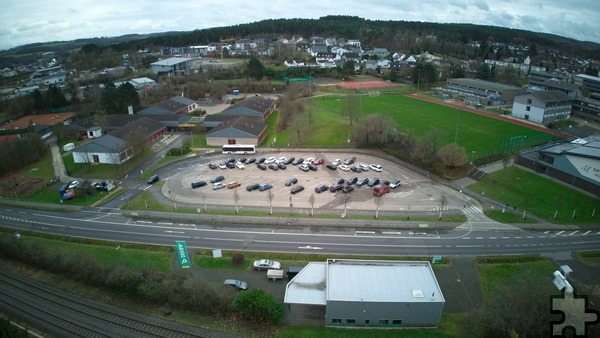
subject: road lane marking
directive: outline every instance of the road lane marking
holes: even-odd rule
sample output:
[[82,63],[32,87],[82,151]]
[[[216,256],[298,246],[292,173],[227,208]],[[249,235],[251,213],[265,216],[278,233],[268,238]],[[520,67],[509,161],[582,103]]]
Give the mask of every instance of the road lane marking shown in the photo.
[[575,234],[579,232],[579,230],[575,230],[577,231],[573,231],[572,233],[568,234],[570,236]]
[[556,234],[556,235],[560,235],[566,231],[561,231],[557,233]]
[[592,232],[592,230],[589,230],[584,233],[581,235],[586,235]]

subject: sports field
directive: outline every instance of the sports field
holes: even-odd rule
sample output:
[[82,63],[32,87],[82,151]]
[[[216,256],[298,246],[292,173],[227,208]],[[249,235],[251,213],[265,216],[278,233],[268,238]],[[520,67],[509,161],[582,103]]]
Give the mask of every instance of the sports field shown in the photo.
[[[478,158],[494,152],[499,152],[509,147],[523,148],[551,140],[554,136],[521,126],[472,113],[468,111],[424,101],[398,94],[375,96],[363,95],[360,99],[361,114],[366,115],[378,113],[394,121],[401,132],[407,133],[412,131],[416,137],[421,137],[434,127],[442,131],[445,144],[453,143],[455,139],[460,146],[464,147],[470,158]],[[344,104],[345,96],[335,95],[314,98],[314,104],[324,109],[343,115],[341,111]]]

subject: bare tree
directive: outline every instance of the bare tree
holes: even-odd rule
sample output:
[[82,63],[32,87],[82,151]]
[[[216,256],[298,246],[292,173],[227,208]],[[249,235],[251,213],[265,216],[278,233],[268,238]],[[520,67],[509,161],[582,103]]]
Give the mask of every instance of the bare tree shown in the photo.
[[200,197],[202,200],[204,207],[204,212],[208,212],[207,211],[206,196],[205,193],[200,193]]
[[347,218],[347,204],[350,202],[351,198],[349,194],[343,194],[340,198],[341,201],[344,206],[344,214]]
[[315,122],[316,118],[314,110],[312,107],[308,107],[310,108],[306,109],[304,114],[307,127],[308,127],[308,131],[310,134],[312,124]]
[[273,215],[272,202],[274,198],[274,193],[273,195],[272,190],[268,190],[267,196],[266,197],[269,203],[270,209],[270,215]]
[[360,99],[357,94],[352,93],[347,95],[343,103],[342,110],[342,115],[348,117],[350,125],[353,125],[353,121],[360,112]]
[[376,204],[376,210],[375,217],[377,220],[380,207],[384,204],[384,200],[383,200],[382,196],[375,196],[374,200],[375,206]]
[[238,193],[237,189],[234,189],[233,199],[235,204],[236,212],[236,214],[239,214],[239,205],[240,197]]
[[313,192],[312,191],[309,197],[309,202],[311,205],[311,217],[314,216],[314,209],[315,197]]
[[440,148],[437,154],[440,161],[443,165],[449,168],[456,168],[461,167],[467,164],[468,158],[464,148],[455,143],[451,143],[444,146]]
[[445,194],[442,194],[440,197],[439,201],[440,203],[440,211],[438,219],[441,220],[442,216],[443,209],[444,207],[447,203],[447,198]]

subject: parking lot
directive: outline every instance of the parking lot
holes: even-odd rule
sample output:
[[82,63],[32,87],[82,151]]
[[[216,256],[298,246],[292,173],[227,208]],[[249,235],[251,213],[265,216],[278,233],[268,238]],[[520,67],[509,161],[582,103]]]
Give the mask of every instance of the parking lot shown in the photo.
[[[331,192],[327,190],[320,193],[315,193],[315,187],[321,184],[331,186],[334,179],[341,178],[347,180],[352,177],[393,181],[400,180],[401,185],[392,189],[379,200],[379,209],[390,211],[432,211],[439,210],[444,199],[443,210],[462,208],[465,202],[465,196],[442,185],[435,184],[428,178],[389,161],[377,157],[359,154],[327,153],[276,152],[272,153],[249,155],[221,155],[211,158],[211,163],[218,164],[224,163],[227,158],[253,158],[286,157],[324,159],[324,163],[316,166],[317,170],[302,171],[298,165],[288,164],[285,169],[274,170],[270,169],[260,170],[255,163],[247,164],[242,168],[209,169],[208,164],[202,164],[167,178],[161,192],[168,198],[176,202],[196,204],[200,207],[202,204],[235,205],[235,191],[237,191],[237,202],[240,207],[249,206],[268,209],[269,206],[307,209],[314,208],[316,214],[320,210],[376,210],[378,201],[373,194],[373,188],[366,185],[358,186],[354,185],[354,190],[347,193],[341,191]],[[325,166],[336,159],[343,160],[356,156],[355,164],[379,164],[382,170],[378,172],[371,169],[359,173],[337,169],[333,170]],[[211,179],[217,176],[225,176],[221,182],[226,186],[214,191]],[[258,189],[247,191],[246,187],[255,183],[260,185],[269,184],[273,187],[262,191]],[[208,185],[193,189],[191,184],[198,181],[205,181]],[[294,194],[289,191],[295,186],[303,186],[305,189]],[[232,189],[226,188],[230,182],[239,182],[240,186]],[[290,178],[296,178],[298,182],[290,186],[284,185]]]

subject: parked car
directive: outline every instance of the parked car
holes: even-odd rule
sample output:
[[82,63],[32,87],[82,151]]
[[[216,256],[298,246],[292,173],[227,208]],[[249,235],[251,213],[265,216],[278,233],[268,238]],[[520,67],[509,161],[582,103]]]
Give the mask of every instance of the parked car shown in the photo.
[[245,162],[245,164],[251,164],[257,161],[256,160],[255,158],[248,158]]
[[361,166],[355,165],[350,168],[353,172],[359,173],[363,171],[363,168]]
[[369,187],[373,187],[378,184],[379,184],[380,180],[377,178],[372,178],[368,180],[367,184]]
[[332,170],[336,170],[337,168],[337,166],[331,163],[330,163],[326,165],[327,168]]
[[304,164],[308,164],[313,162],[315,159],[313,157],[310,157],[306,158],[303,162]]
[[267,259],[260,259],[262,260],[257,260],[253,262],[253,269],[258,271],[262,270],[277,269],[275,270],[281,269],[281,265],[280,262],[275,261]]
[[224,163],[220,163],[218,166],[219,169],[226,169],[227,167],[228,166]]
[[266,164],[270,164],[275,162],[276,160],[276,158],[274,157],[270,157],[266,159],[265,162]]
[[275,171],[279,170],[279,166],[276,163],[272,163],[268,165],[268,168]]
[[344,184],[345,180],[342,178],[336,178],[332,180],[332,185],[339,185]]
[[347,181],[347,184],[350,185],[355,184],[358,180],[359,179],[355,176],[352,176],[354,177],[350,177]]
[[225,161],[225,163],[234,163],[236,162],[235,158],[227,158]]
[[336,160],[332,161],[332,164],[336,166],[339,166],[341,164],[341,160],[339,159],[334,159]]
[[224,176],[220,175],[219,176],[215,176],[212,178],[211,178],[210,182],[213,183],[219,182],[224,180],[225,178]]
[[237,163],[235,164],[238,169],[245,169],[245,165],[240,161],[239,162],[235,162]]
[[248,286],[248,284],[244,281],[233,279],[226,279],[225,281],[224,279],[223,285],[230,286],[234,287],[239,290],[247,290]]
[[233,162],[227,162],[226,165],[227,168],[232,169],[236,167],[235,163]]
[[96,190],[103,191],[108,191],[108,186],[106,182],[104,181],[102,182],[95,182],[91,184]]
[[226,187],[226,185],[225,184],[221,182],[218,182],[213,184],[213,188],[211,189],[216,190],[218,190]]
[[312,171],[316,171],[318,168],[317,166],[311,163],[307,164],[308,168]]
[[285,157],[281,157],[277,159],[276,162],[277,163],[286,162],[287,160],[287,158]]
[[257,183],[254,183],[247,185],[246,188],[247,191],[253,191],[259,188],[259,184]]
[[379,184],[385,185],[389,186],[390,182],[391,181],[385,180],[380,180]]
[[267,183],[265,184],[260,184],[259,187],[259,191],[265,191],[271,189],[273,186],[271,184]]
[[356,183],[356,186],[360,186],[364,185],[368,183],[368,178],[359,178]]
[[191,183],[191,187],[194,189],[205,186],[208,184],[204,181],[195,181]]
[[307,164],[301,164],[299,167],[300,170],[305,171],[305,172],[310,170]]
[[158,175],[153,175],[147,180],[147,184],[152,184],[156,182],[160,179]]
[[313,161],[312,160],[312,164],[316,165],[320,165],[324,163],[324,159],[323,158],[319,158],[317,159]]
[[259,163],[257,164],[257,168],[258,168],[262,170],[266,170],[267,168],[267,166],[263,163]]
[[243,164],[246,162],[247,158],[243,157],[239,159],[238,158],[237,162],[241,162]]
[[242,185],[239,182],[235,181],[233,182],[231,182],[227,184],[227,188],[229,189],[233,189],[238,187]]
[[339,169],[346,172],[350,170],[350,167],[347,165],[341,164],[343,165],[339,165],[338,168]]
[[214,163],[209,163],[208,167],[211,169],[216,169],[218,168],[216,164]]
[[373,170],[377,172],[381,172],[382,170],[382,169],[381,165],[377,164],[370,164],[368,165],[369,169]]
[[293,165],[297,165],[303,163],[304,159],[301,157],[294,159],[292,162]]
[[389,187],[392,189],[394,189],[401,185],[401,184],[400,180],[394,180],[390,182]]
[[292,164],[295,159],[294,157],[290,157],[286,159],[287,160],[282,163],[285,163],[287,165],[288,165]]
[[378,184],[380,185],[376,185],[373,189],[373,195],[379,197],[384,195],[385,194],[390,192],[390,188],[388,187],[390,186]]
[[281,162],[277,163],[277,166],[280,167],[278,168],[283,170],[287,168],[285,163],[284,162]]
[[290,189],[290,193],[293,194],[295,194],[304,190],[304,187],[300,185],[296,185],[298,186],[295,186]]
[[290,186],[295,184],[299,181],[295,178],[291,178],[285,182],[285,186]]
[[356,159],[356,157],[351,157],[353,158],[345,159],[343,163],[343,164],[348,165],[350,165],[354,163]]
[[332,187],[331,185],[329,189],[330,191],[331,192],[336,192],[342,190],[343,186],[341,185],[332,185]]
[[256,163],[259,164],[264,163],[266,160],[266,158],[262,157],[258,159],[257,159]]
[[324,184],[320,184],[315,187],[315,192],[320,193],[324,191],[328,190],[328,186]]
[[355,188],[351,185],[345,185],[347,186],[343,186],[342,191],[344,193],[349,193],[353,191],[354,189]]

